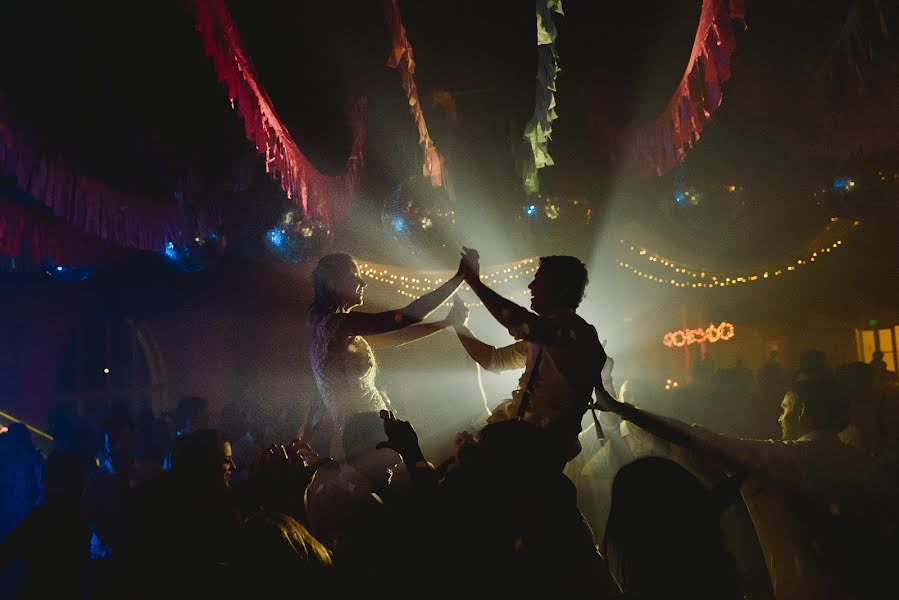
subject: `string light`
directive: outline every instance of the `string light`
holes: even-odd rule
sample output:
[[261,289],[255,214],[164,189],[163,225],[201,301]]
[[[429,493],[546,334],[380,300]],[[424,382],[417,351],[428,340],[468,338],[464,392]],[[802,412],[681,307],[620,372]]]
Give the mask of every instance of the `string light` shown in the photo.
[[[449,271],[411,271],[392,266],[363,261],[359,261],[359,269],[369,282],[386,286],[405,298],[415,299],[441,285],[453,273]],[[535,273],[539,265],[539,258],[531,257],[488,268],[481,275],[481,280],[490,287],[499,287],[506,286],[518,279],[527,278]],[[505,293],[510,296],[520,296],[530,294],[528,289]],[[484,306],[481,302],[473,303],[465,302],[466,307],[470,308]],[[470,287],[463,284],[463,289],[470,292]],[[446,302],[443,306],[451,306],[452,302]]]
[[[706,268],[692,268],[684,264],[670,260],[639,245],[620,240],[619,244],[625,253],[634,254],[641,259],[666,267],[672,271],[674,276],[656,275],[621,258],[615,261],[618,266],[631,272],[638,277],[655,283],[664,284],[679,288],[708,289],[727,287],[769,279],[771,271],[775,277],[785,272],[794,272],[799,267],[806,266],[819,260],[822,256],[842,247],[843,243],[841,238],[822,245],[819,249],[794,260],[779,268],[766,268],[754,273],[718,273]],[[860,224],[857,220],[841,227],[847,233]],[[827,225],[822,233],[840,236],[839,232],[833,231],[831,225]],[[839,222],[839,218],[833,217],[831,222]],[[820,245],[820,236],[816,240]]]

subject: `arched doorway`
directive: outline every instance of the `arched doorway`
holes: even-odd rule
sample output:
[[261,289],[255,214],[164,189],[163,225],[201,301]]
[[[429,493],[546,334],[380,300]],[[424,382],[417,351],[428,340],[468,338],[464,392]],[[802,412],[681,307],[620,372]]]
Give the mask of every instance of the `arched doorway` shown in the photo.
[[56,377],[57,402],[61,404],[73,404],[81,417],[89,420],[104,413],[113,404],[128,405],[134,415],[150,409],[156,415],[168,408],[164,364],[151,332],[146,325],[122,316],[104,314],[85,319],[70,335],[60,354]]

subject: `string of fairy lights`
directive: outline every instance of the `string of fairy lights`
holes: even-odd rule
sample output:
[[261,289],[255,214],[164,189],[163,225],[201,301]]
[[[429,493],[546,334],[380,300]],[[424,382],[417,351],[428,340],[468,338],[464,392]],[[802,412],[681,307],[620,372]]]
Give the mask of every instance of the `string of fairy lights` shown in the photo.
[[[625,252],[631,255],[618,258],[616,264],[636,276],[650,282],[679,288],[702,289],[714,289],[756,282],[770,281],[809,265],[819,260],[843,247],[842,236],[834,232],[829,224],[823,232],[831,232],[833,238],[828,241],[822,241],[820,235],[798,259],[782,262],[773,267],[759,268],[751,272],[732,270],[726,271],[690,266],[685,263],[672,260],[639,244],[620,240],[619,244]],[[848,225],[844,234],[859,226],[859,221],[855,220]],[[838,224],[841,219],[832,216],[831,225]],[[659,266],[667,269],[668,273],[659,274]]]
[[[453,274],[449,271],[416,271],[360,260],[359,269],[368,282],[377,284],[406,298],[415,299],[439,286]],[[481,275],[481,280],[490,287],[507,287],[523,277],[528,282],[539,266],[539,259],[535,256],[488,268]],[[508,296],[519,296],[526,295],[530,292],[525,289],[512,291]],[[466,307],[470,308],[483,306],[482,302],[465,302]],[[466,284],[461,289],[471,290]],[[445,302],[444,306],[451,306],[451,302]]]
[[[770,281],[816,262],[843,247],[842,237],[846,236],[860,224],[857,220],[841,223],[839,217],[832,217],[831,222],[802,255],[793,261],[779,263],[776,267],[760,268],[752,272],[732,270],[728,272],[692,266],[686,263],[672,260],[641,245],[620,240],[619,244],[624,251],[632,255],[617,258],[616,265],[649,282],[681,288],[700,289],[715,289],[756,282]],[[360,261],[359,270],[368,281],[408,299],[415,299],[439,286],[452,275],[452,271],[420,271],[367,261]],[[506,288],[503,293],[509,297],[529,295],[529,289],[507,289],[522,277],[528,282],[539,266],[539,257],[530,257],[488,268],[481,274],[481,280],[491,287]],[[466,307],[471,308],[483,306],[482,302],[465,302]],[[826,242],[821,239],[828,234],[832,239]],[[831,225],[843,227],[842,231],[838,231]],[[660,267],[668,270],[658,275]],[[462,290],[470,291],[469,287],[463,284]],[[451,302],[445,302],[444,306],[451,306]]]

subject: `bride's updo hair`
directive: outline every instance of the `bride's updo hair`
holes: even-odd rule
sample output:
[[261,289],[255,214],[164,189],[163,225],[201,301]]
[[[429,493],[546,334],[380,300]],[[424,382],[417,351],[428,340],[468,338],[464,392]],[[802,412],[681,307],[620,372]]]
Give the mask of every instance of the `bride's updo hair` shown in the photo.
[[309,309],[309,320],[311,324],[325,314],[336,312],[339,308],[339,301],[336,297],[333,288],[336,281],[351,271],[354,266],[353,258],[349,254],[343,253],[335,253],[321,257],[312,273],[312,280],[314,297]]

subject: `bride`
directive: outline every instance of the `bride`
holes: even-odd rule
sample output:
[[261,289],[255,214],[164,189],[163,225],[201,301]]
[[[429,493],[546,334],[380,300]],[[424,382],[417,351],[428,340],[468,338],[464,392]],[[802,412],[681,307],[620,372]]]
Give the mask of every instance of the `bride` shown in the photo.
[[351,256],[343,252],[322,256],[313,272],[314,298],[309,310],[309,323],[312,330],[310,351],[311,365],[323,403],[333,424],[330,453],[334,459],[343,459],[345,426],[350,418],[361,413],[373,413],[372,422],[379,424],[378,411],[390,409],[389,399],[375,387],[377,365],[372,348],[397,346],[426,337],[446,327],[450,322],[445,321],[423,324],[423,320],[452,295],[464,280],[460,271],[443,284],[400,309],[376,313],[350,312],[363,304],[365,282]]

